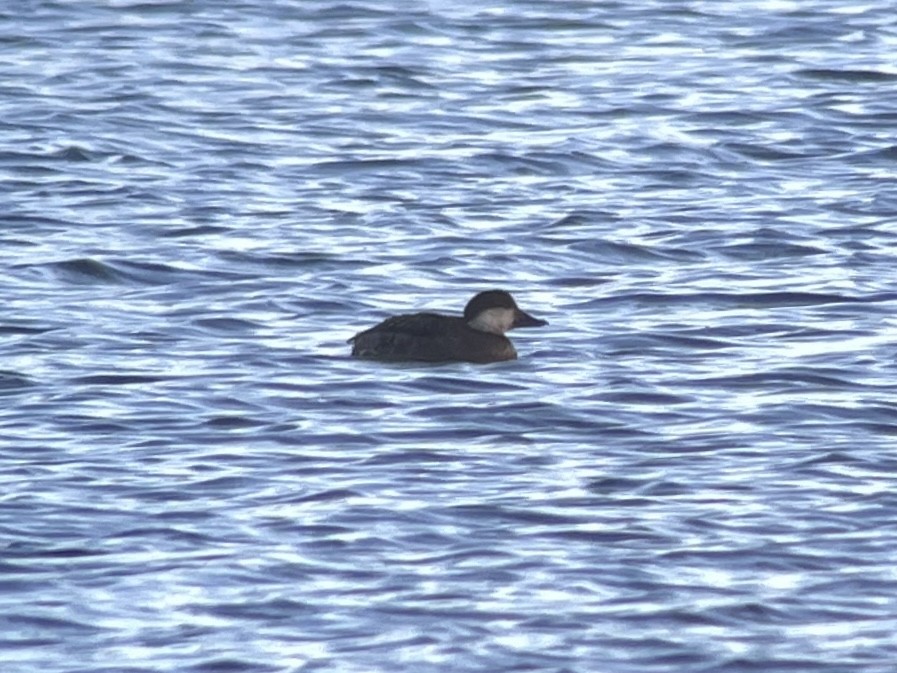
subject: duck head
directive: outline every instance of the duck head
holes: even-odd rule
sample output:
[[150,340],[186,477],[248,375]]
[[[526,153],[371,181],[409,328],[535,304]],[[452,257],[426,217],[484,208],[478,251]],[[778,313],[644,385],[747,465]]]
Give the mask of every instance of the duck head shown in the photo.
[[500,290],[492,290],[482,292],[474,296],[467,304],[464,311],[464,319],[470,327],[482,331],[501,335],[512,329],[520,327],[538,327],[548,325],[547,321],[535,318],[519,308],[516,304],[510,293]]

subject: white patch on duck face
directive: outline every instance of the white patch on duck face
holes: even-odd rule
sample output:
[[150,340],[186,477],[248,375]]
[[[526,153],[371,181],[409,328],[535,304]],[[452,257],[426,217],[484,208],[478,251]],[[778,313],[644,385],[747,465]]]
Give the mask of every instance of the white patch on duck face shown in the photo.
[[515,317],[515,311],[510,308],[492,308],[480,312],[473,320],[469,321],[468,325],[473,328],[481,331],[493,333],[501,335],[512,328]]

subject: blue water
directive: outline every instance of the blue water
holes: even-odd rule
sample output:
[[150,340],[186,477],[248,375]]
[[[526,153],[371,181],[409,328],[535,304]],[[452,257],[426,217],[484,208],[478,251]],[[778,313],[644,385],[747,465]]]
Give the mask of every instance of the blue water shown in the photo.
[[[0,15],[0,251],[0,662],[3,673],[194,672],[555,672],[560,673],[893,672],[897,656],[897,16],[887,3],[758,1],[754,2],[348,2],[59,2],[27,0]],[[512,333],[520,360],[492,365],[385,365],[350,359],[345,339],[391,314],[422,309],[458,313],[473,293],[503,287],[550,327]]]

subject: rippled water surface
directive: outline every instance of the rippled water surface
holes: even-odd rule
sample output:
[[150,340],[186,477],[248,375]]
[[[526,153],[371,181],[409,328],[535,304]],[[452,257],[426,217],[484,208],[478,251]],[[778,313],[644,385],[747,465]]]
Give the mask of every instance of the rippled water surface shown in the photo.
[[[680,673],[719,671],[891,672],[897,659],[897,169],[897,16],[888,3],[816,2],[388,2],[73,2],[29,0],[2,10],[0,281],[0,659],[6,672],[221,671]],[[350,359],[345,339],[391,314],[424,309],[458,313],[474,292],[503,287],[550,327],[513,333],[520,360],[492,365],[388,365]]]

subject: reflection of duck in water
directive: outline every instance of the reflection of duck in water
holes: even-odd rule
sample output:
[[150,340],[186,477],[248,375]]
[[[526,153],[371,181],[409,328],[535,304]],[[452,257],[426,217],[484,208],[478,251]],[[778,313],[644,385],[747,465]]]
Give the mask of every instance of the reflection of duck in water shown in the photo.
[[357,334],[347,341],[353,345],[352,356],[387,361],[421,361],[436,362],[459,361],[485,363],[515,359],[517,354],[512,343],[504,334],[508,330],[519,327],[537,327],[547,325],[547,321],[537,319],[518,308],[510,293],[498,289],[479,293],[468,302],[462,318],[425,312],[391,317],[371,328]]

